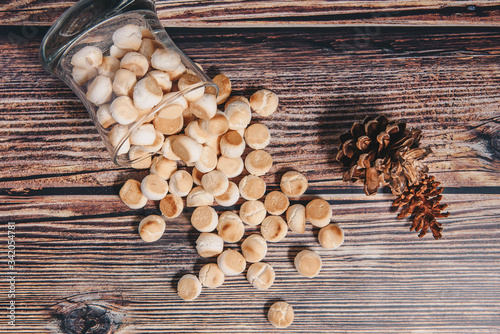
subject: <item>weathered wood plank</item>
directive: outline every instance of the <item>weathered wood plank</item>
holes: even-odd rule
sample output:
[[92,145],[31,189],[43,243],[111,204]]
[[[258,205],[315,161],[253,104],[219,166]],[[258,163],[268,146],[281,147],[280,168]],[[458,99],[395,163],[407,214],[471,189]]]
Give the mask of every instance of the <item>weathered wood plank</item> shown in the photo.
[[[184,32],[173,29],[170,33],[184,52],[204,66],[211,76],[222,71],[232,80],[235,93],[249,95],[261,86],[275,90],[281,98],[280,110],[270,119],[256,118],[270,127],[273,138],[270,148],[276,161],[273,172],[299,165],[313,183],[343,188],[347,186],[340,181],[340,166],[334,162],[339,134],[347,130],[354,120],[361,121],[365,115],[384,114],[408,122],[409,126],[420,127],[424,130],[424,144],[433,146],[434,155],[429,158],[431,170],[450,186],[498,186],[498,117],[500,90],[500,72],[498,68],[500,35],[494,31],[458,32],[449,30],[437,33],[427,30],[398,32],[385,29],[362,44],[357,43],[359,34],[350,30],[308,30],[304,32],[275,30],[270,32],[221,32],[217,30]],[[0,134],[4,139],[0,144],[0,177],[5,178],[4,188],[77,185],[81,186],[99,184],[108,186],[124,178],[122,170],[113,166],[83,106],[64,83],[42,71],[36,57],[39,39],[20,45],[5,43],[5,50],[12,56],[0,58],[0,65],[4,70],[0,94]],[[272,182],[276,179],[269,175],[267,181]]]
[[[202,65],[210,75],[225,73],[232,79],[235,92],[248,95],[261,86],[276,91],[281,99],[280,110],[272,117],[260,120],[270,127],[273,138],[269,150],[277,163],[265,178],[271,188],[276,187],[280,173],[293,167],[305,173],[311,184],[301,203],[320,195],[331,202],[335,221],[345,229],[346,243],[335,251],[322,250],[316,240],[317,229],[308,226],[306,235],[289,234],[285,241],[270,245],[267,260],[277,270],[276,284],[268,291],[253,290],[242,275],[228,278],[222,288],[204,291],[197,301],[183,304],[175,294],[175,284],[181,273],[195,272],[208,260],[199,258],[193,245],[197,235],[189,225],[190,209],[168,224],[166,235],[157,243],[147,244],[138,239],[137,224],[144,215],[158,212],[157,203],[152,201],[142,210],[130,210],[121,203],[117,195],[120,184],[130,177],[139,179],[147,172],[121,168],[112,165],[84,108],[63,83],[43,72],[36,59],[40,35],[20,44],[9,44],[5,33],[0,39],[2,48],[0,90],[0,235],[6,235],[6,221],[16,221],[17,319],[16,333],[48,333],[57,326],[52,313],[69,297],[71,305],[96,304],[126,314],[123,324],[131,333],[278,333],[266,321],[265,313],[273,300],[288,300],[295,308],[296,320],[286,333],[400,333],[404,332],[463,333],[490,333],[499,331],[500,290],[500,195],[498,138],[500,101],[500,34],[493,30],[383,30],[367,37],[350,29],[252,30],[212,30],[172,29],[168,31],[184,52]],[[409,221],[396,219],[390,208],[392,195],[382,192],[373,197],[366,197],[359,186],[342,183],[340,166],[334,161],[339,134],[347,130],[352,122],[380,112],[424,129],[424,144],[433,146],[434,155],[429,158],[431,172],[445,183],[444,201],[452,215],[443,220],[444,238],[436,242],[430,236],[420,239],[409,230]],[[301,279],[293,267],[293,256],[304,247],[311,247],[322,255],[325,265],[318,279]],[[0,322],[0,333],[13,333]],[[0,309],[6,309],[6,299],[0,299]],[[247,227],[246,235],[258,230]]]
[[[491,332],[499,328],[496,320],[500,296],[498,291],[500,263],[500,215],[497,209],[498,195],[481,195],[473,200],[463,195],[446,194],[454,217],[446,220],[447,236],[438,243],[429,238],[420,239],[400,228],[406,224],[388,212],[389,197],[370,203],[370,214],[363,214],[365,208],[355,206],[360,196],[325,196],[333,205],[336,221],[345,229],[346,243],[336,251],[320,249],[315,236],[316,230],[309,226],[304,236],[290,233],[284,242],[270,245],[266,260],[273,265],[277,273],[276,284],[267,292],[252,290],[243,276],[228,277],[223,287],[215,290],[207,290],[193,303],[180,302],[175,293],[175,282],[181,273],[195,272],[211,259],[199,259],[192,245],[197,233],[190,231],[189,215],[185,214],[169,224],[165,236],[155,244],[143,244],[136,233],[139,216],[118,214],[105,218],[70,217],[59,221],[47,221],[28,211],[16,225],[18,275],[17,292],[19,329],[47,332],[54,304],[71,295],[109,291],[116,293],[131,306],[119,308],[127,311],[129,329],[139,332],[161,333],[167,330],[183,333],[261,333],[269,333],[271,329],[265,320],[264,311],[271,301],[281,299],[290,301],[296,309],[296,322],[286,332],[299,333],[388,332],[393,333],[425,328],[433,332]],[[325,261],[320,277],[310,280],[300,278],[293,267],[292,257],[306,245],[319,252]],[[102,211],[101,202],[118,210],[125,208],[111,196],[98,196],[99,200],[85,203],[90,211]],[[47,216],[57,217],[59,207],[51,197],[38,201],[53,212]],[[54,196],[62,206],[71,206],[83,200],[77,197],[69,201],[63,196]],[[113,302],[109,294],[103,293],[102,301]],[[247,235],[257,229],[247,227]],[[475,206],[479,201],[484,207]]]
[[[181,0],[177,1],[157,0],[156,5],[159,17],[165,27],[243,27],[310,26],[379,25],[437,25],[496,26],[500,25],[500,2],[491,0],[471,1],[340,1],[246,1],[239,0],[219,1],[209,1]],[[22,1],[10,2],[0,6],[0,21],[2,25],[51,25],[68,8],[77,1],[52,1],[28,0]]]

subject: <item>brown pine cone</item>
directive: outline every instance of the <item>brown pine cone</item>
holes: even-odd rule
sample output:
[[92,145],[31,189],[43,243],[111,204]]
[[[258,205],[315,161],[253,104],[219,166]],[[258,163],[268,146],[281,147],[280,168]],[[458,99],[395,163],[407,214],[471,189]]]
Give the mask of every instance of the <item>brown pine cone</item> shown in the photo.
[[422,175],[428,172],[427,167],[420,161],[433,151],[428,148],[418,148],[423,133],[418,129],[406,130],[406,123],[389,122],[385,116],[379,116],[375,119],[368,117],[361,123],[354,123],[350,131],[340,136],[341,143],[336,159],[347,169],[344,173],[343,180],[353,182],[360,180],[364,182],[364,190],[367,195],[372,195],[376,193],[381,183],[390,187],[394,195],[400,195],[408,186],[418,183]]
[[436,218],[449,217],[449,212],[441,213],[447,206],[446,204],[439,204],[442,198],[441,192],[443,191],[443,188],[438,188],[440,183],[435,181],[433,176],[424,175],[418,184],[411,185],[393,202],[393,206],[399,208],[403,208],[397,218],[403,218],[411,216],[413,221],[410,230],[420,231],[419,237],[423,237],[429,228],[432,232],[436,240],[442,237],[442,225],[436,221]]

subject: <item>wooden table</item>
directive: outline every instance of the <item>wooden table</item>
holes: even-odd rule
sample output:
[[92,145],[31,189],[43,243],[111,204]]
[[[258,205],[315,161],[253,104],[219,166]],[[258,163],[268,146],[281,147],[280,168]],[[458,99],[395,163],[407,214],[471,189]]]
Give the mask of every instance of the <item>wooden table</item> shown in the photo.
[[[197,273],[202,265],[213,260],[200,259],[193,246],[198,234],[189,226],[190,209],[169,223],[163,239],[147,245],[138,237],[137,226],[142,216],[159,212],[154,201],[141,210],[129,210],[118,198],[119,187],[129,178],[142,179],[148,172],[113,166],[83,105],[64,83],[43,71],[36,55],[47,26],[75,1],[13,1],[0,6],[0,69],[0,205],[2,264],[0,333],[60,333],[60,323],[81,312],[105,310],[123,333],[500,333],[500,13],[500,1],[437,1],[396,1],[350,2],[330,1],[250,2],[158,1],[159,14],[171,37],[188,56],[202,65],[210,76],[224,72],[232,81],[234,93],[248,96],[261,87],[275,91],[281,100],[278,112],[268,118],[254,117],[268,126],[273,138],[268,149],[276,162],[265,178],[269,190],[277,189],[280,175],[291,168],[304,173],[311,183],[307,192],[297,203],[305,203],[318,196],[330,201],[335,221],[345,230],[345,243],[337,250],[322,250],[317,241],[317,230],[309,225],[304,236],[290,232],[284,241],[270,245],[266,260],[276,269],[276,282],[269,291],[256,291],[242,275],[227,278],[221,289],[205,289],[195,302],[182,302],[176,293],[176,282],[183,273]],[[410,221],[397,219],[390,209],[393,197],[387,189],[367,198],[359,185],[343,183],[341,167],[335,160],[340,135],[366,116],[380,114],[423,130],[423,145],[430,145],[434,153],[426,159],[431,172],[444,186],[443,198],[451,215],[440,220],[444,226],[443,239],[435,241],[430,234],[422,238],[409,231]],[[293,267],[293,257],[305,247],[318,251],[325,265],[316,279],[301,278]],[[268,307],[276,300],[288,301],[295,309],[295,322],[286,330],[275,330],[265,318]],[[7,324],[9,276],[15,276],[16,327]],[[15,228],[15,275],[6,264],[8,227]],[[108,333],[86,329],[82,333]],[[247,227],[246,235],[257,230]]]

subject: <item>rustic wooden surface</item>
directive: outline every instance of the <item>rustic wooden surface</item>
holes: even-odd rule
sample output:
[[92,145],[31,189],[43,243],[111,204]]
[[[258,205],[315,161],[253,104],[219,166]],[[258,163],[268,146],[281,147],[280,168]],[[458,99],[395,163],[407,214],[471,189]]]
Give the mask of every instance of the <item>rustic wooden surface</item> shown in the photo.
[[[309,226],[305,235],[289,234],[284,241],[270,245],[266,261],[274,266],[278,279],[269,291],[254,290],[242,275],[228,278],[222,288],[204,291],[195,302],[181,302],[175,292],[175,284],[182,273],[196,273],[204,263],[192,245],[198,235],[189,226],[189,209],[178,219],[169,222],[163,239],[147,245],[137,235],[137,223],[145,214],[158,213],[157,204],[150,201],[144,210],[129,210],[117,197],[120,185],[128,178],[140,179],[146,172],[113,166],[82,104],[62,82],[42,71],[36,55],[45,28],[2,27],[0,37],[2,75],[0,81],[0,236],[2,252],[7,253],[6,222],[16,222],[16,328],[7,327],[5,312],[7,306],[6,261],[1,262],[0,333],[57,333],[57,315],[88,304],[108,309],[122,324],[120,333],[499,333],[500,329],[500,39],[498,29],[451,28],[305,29],[168,29],[171,36],[185,53],[204,67],[210,75],[225,73],[233,82],[234,92],[248,95],[262,87],[274,90],[281,99],[279,111],[270,118],[257,118],[269,127],[273,136],[269,149],[276,163],[265,179],[274,190],[282,172],[293,168],[306,174],[311,185],[301,204],[319,195],[331,202],[335,220],[345,231],[345,244],[335,251],[322,250],[316,240],[317,231]],[[424,130],[423,144],[432,146],[434,154],[427,159],[432,174],[445,185],[443,202],[449,204],[450,217],[442,220],[445,236],[437,242],[429,235],[420,240],[405,220],[397,220],[390,207],[393,197],[386,191],[366,198],[360,186],[342,183],[340,165],[334,161],[339,135],[366,115],[383,114]],[[302,279],[293,268],[293,256],[305,247],[319,251],[325,266],[316,279]],[[266,320],[267,308],[276,300],[286,300],[295,307],[295,323],[286,330],[275,330]]]
[[[448,25],[483,26],[500,26],[500,1],[496,0],[456,0],[452,1],[404,0],[341,1],[337,0],[310,1],[298,0],[283,1],[229,0],[224,1],[198,0],[157,0],[156,4],[159,16],[165,27],[221,27],[294,26],[305,26],[386,25],[411,25],[416,26],[429,25],[444,26]],[[0,22],[5,25],[51,25],[63,12],[77,1],[39,0],[24,0],[22,1],[8,1],[0,5]]]

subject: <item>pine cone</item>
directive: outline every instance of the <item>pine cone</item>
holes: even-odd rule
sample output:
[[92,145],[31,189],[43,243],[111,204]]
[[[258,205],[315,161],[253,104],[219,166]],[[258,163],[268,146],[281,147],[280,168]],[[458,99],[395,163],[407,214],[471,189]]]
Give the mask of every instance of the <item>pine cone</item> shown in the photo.
[[422,175],[428,172],[427,167],[420,161],[433,151],[428,148],[418,148],[422,134],[421,130],[417,129],[408,130],[405,123],[389,122],[385,116],[379,116],[375,119],[368,117],[361,123],[354,123],[349,132],[341,135],[339,150],[336,158],[346,169],[342,180],[354,182],[360,180],[364,182],[364,190],[367,195],[372,195],[376,193],[381,183],[390,187],[394,195],[400,195],[407,187],[418,183]]
[[420,231],[419,237],[423,237],[429,228],[432,232],[436,240],[442,237],[442,225],[436,221],[436,218],[449,217],[449,212],[444,213],[440,212],[448,206],[445,204],[439,204],[442,198],[441,193],[444,188],[438,188],[440,183],[435,181],[433,176],[424,175],[418,184],[410,185],[393,203],[393,207],[403,208],[397,218],[404,218],[411,215],[413,220],[410,230]]

